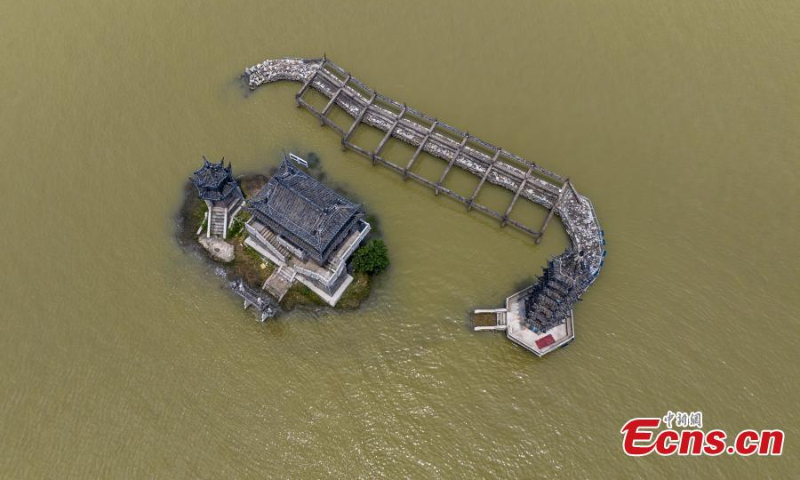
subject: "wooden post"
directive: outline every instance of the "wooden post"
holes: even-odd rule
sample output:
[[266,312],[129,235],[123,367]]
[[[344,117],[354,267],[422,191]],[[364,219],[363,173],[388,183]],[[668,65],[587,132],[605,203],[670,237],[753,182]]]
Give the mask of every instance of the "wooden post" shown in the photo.
[[577,192],[569,179],[570,178],[567,178],[565,184],[569,187],[572,192],[575,199],[578,203],[581,203],[580,198]]
[[471,197],[468,201],[467,206],[467,210],[470,211],[472,207],[472,205],[489,174],[498,160],[500,153],[501,155],[502,149],[498,148],[489,165],[485,171],[479,183],[476,187]]
[[298,109],[301,105],[299,101],[302,96],[312,83],[315,78],[321,69],[323,69],[327,62],[327,58],[323,58],[323,59],[318,68],[309,78],[303,85],[300,91],[295,95]]
[[458,157],[465,146],[470,136],[469,133],[466,133],[461,143],[455,152],[441,176],[438,183],[435,189],[435,193],[438,197],[440,190],[440,188],[446,176],[449,172]]
[[345,150],[346,148],[346,144],[353,133],[355,129],[362,121],[367,112],[374,103],[377,97],[377,92],[373,92],[373,93],[369,101],[361,111],[346,133],[342,140],[342,149]]
[[373,166],[376,161],[376,156],[378,156],[388,140],[401,120],[407,109],[407,107],[404,103],[401,111],[376,148],[372,155]]
[[513,208],[530,175],[534,167],[532,165],[528,170],[517,189],[514,196],[512,201],[506,211],[501,222],[501,226],[504,227]]
[[536,244],[540,244],[541,239],[545,232],[549,223],[551,220],[560,202],[563,195],[567,188],[567,183],[565,183],[559,191],[559,193],[556,199],[546,217],[540,230],[540,236],[536,240]]
[[[495,218],[504,226],[511,226],[531,235],[538,241],[549,226],[553,216],[561,213],[561,204],[571,204],[573,199],[583,208],[583,200],[568,178],[561,177],[519,157],[465,134],[457,146],[457,136],[437,137],[435,132],[444,124],[419,113],[403,104],[399,114],[394,114],[393,109],[397,104],[369,89],[349,73],[323,57],[316,65],[316,70],[303,81],[303,86],[296,96],[298,105],[306,108],[324,124],[329,125],[339,133],[343,150],[351,149],[372,161],[373,165],[380,163],[402,174],[404,179],[411,178],[432,189],[437,195],[443,193],[465,204],[468,211],[474,209]],[[538,232],[510,217],[523,190],[534,191],[533,202],[545,204],[549,198],[555,198]],[[470,197],[461,196],[444,185],[451,169],[460,158],[463,162],[458,165],[481,179]],[[504,213],[491,210],[476,200],[487,181],[513,192],[513,198]],[[404,168],[379,156],[392,136],[412,145],[419,139],[414,153]],[[411,171],[423,152],[448,162],[438,182],[427,180]],[[356,128],[364,122],[385,132],[374,151],[369,151],[350,142]],[[341,105],[354,120],[346,131],[334,124],[327,116],[334,105]],[[329,99],[320,113],[301,97],[310,88],[323,92]],[[551,177],[549,185],[544,185],[532,178],[535,171]],[[371,108],[385,101],[389,107]],[[562,182],[559,191],[553,192],[558,180]],[[492,148],[496,149],[490,160],[487,155]],[[410,112],[423,120],[405,116]],[[428,128],[424,127],[424,121],[432,121]],[[348,87],[357,88],[356,94],[351,90],[345,91]],[[512,165],[500,160],[513,159]],[[398,128],[403,128],[403,135],[398,134]],[[429,142],[438,142],[428,149]],[[480,151],[474,149],[473,145],[481,147]]]
[[426,135],[420,143],[417,149],[413,155],[411,159],[407,165],[404,172],[404,179],[408,179],[408,172],[411,168],[424,148],[431,135],[432,135],[438,124],[438,120],[434,120],[433,124],[430,127]]
[[[340,94],[345,88],[350,80],[351,76],[348,72],[347,78],[344,81],[344,82],[337,90],[331,98],[324,108],[321,113],[322,116],[325,116],[330,109],[334,104]],[[320,124],[324,126],[324,122]]]
[[340,127],[324,116],[303,99],[298,97],[297,100],[300,105],[310,111],[322,124],[330,127],[340,134],[340,136],[344,136],[344,132]]

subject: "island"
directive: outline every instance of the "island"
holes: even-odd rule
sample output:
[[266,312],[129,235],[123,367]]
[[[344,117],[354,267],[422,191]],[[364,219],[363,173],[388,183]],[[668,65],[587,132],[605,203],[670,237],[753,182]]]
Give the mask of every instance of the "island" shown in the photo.
[[319,305],[348,309],[357,308],[370,292],[370,275],[379,273],[389,265],[384,241],[375,238],[368,239],[373,227],[367,222],[364,208],[328,187],[305,171],[310,164],[295,154],[284,155],[279,167],[271,176],[248,175],[235,179],[231,164],[209,162],[204,156],[202,166],[191,176],[180,217],[182,243],[188,246],[199,245],[203,247],[204,255],[220,267],[229,281],[231,290],[243,298],[245,308],[253,306],[262,322],[278,313],[280,309],[290,310],[298,305]]

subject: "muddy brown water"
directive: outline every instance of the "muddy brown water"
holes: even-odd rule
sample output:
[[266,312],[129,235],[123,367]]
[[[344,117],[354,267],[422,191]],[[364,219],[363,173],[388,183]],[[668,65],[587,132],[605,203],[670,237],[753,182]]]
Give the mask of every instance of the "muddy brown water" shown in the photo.
[[[0,142],[5,162],[0,187],[4,231],[0,251],[0,477],[13,478],[504,477],[791,477],[798,472],[798,342],[800,201],[800,8],[797,2],[568,2],[270,3],[31,1],[5,4],[0,19]],[[275,84],[245,96],[238,75],[247,66],[278,55],[319,57],[323,52],[377,90],[569,177],[594,203],[610,244],[606,268],[575,311],[577,340],[568,348],[540,361],[497,334],[469,332],[469,309],[497,306],[568,242],[560,224],[554,222],[540,246],[495,222],[340,149],[337,136],[292,103],[298,84]],[[173,239],[184,179],[200,164],[200,155],[231,160],[237,172],[270,171],[284,148],[318,154],[329,181],[344,186],[378,215],[393,263],[359,312],[301,310],[259,325],[198,258],[184,253]],[[702,411],[708,429],[783,428],[787,450],[782,458],[625,458],[618,429],[632,416],[662,416],[667,410]],[[454,171],[448,181],[456,191],[471,190],[473,178]],[[514,210],[518,217],[539,223],[547,212],[533,206]],[[489,188],[482,201],[502,210],[507,193]],[[418,168],[434,178],[444,166],[428,157]],[[408,158],[414,150],[392,144],[386,157]],[[359,142],[378,142],[364,133]]]

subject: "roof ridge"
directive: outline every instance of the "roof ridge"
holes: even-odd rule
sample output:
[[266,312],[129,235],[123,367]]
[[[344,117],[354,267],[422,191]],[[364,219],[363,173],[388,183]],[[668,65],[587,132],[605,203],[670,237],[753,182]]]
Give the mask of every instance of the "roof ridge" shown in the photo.
[[304,201],[310,205],[315,209],[324,213],[325,213],[324,207],[321,207],[314,202],[302,193],[288,185],[284,183],[280,177],[276,177],[276,182],[278,183],[283,187],[289,189]]

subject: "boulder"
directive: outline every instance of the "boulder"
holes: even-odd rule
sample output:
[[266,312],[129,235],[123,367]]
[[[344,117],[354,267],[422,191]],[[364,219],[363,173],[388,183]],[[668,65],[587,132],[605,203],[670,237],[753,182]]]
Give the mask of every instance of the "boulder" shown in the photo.
[[233,261],[235,257],[234,250],[234,246],[217,237],[207,237],[202,234],[199,238],[199,242],[211,255],[215,260],[227,263]]

